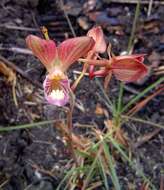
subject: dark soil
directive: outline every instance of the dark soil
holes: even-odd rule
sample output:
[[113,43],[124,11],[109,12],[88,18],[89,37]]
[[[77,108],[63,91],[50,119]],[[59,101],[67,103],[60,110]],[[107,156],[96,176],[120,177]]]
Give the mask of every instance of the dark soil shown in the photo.
[[[65,166],[69,158],[69,153],[58,133],[52,124],[45,127],[39,127],[31,129],[13,131],[0,133],[0,189],[7,190],[51,190],[55,189],[61,178]],[[44,80],[45,74],[45,69],[34,56],[8,50],[13,47],[26,48],[25,37],[32,33],[41,36],[38,27],[44,25],[48,28],[51,38],[59,42],[72,35],[70,28],[58,1],[52,0],[19,0],[1,0],[0,5],[0,55],[11,61],[25,72],[29,78],[40,83]],[[112,43],[114,53],[117,54],[126,51],[134,17],[135,8],[135,4],[111,3],[106,0],[99,1],[93,0],[65,1],[65,7],[77,35],[85,35],[90,28],[95,25],[102,25],[108,42]],[[63,111],[47,104],[44,99],[42,90],[17,73],[16,95],[17,95],[18,106],[15,106],[12,93],[12,88],[2,73],[0,73],[0,126],[4,127],[52,119],[64,118],[65,115]],[[135,38],[134,53],[147,53],[146,63],[151,69],[161,67],[164,60],[164,7],[160,4],[153,4],[151,14],[147,18],[148,5],[142,5],[139,23],[136,32]],[[105,108],[104,98],[96,82],[90,81],[86,76],[80,84],[76,92],[76,101],[77,103],[73,119],[74,124],[95,124],[103,129],[105,116],[98,116],[94,113],[98,102]],[[133,150],[136,164],[155,185],[157,190],[159,188],[161,177],[164,170],[164,141],[163,137],[164,133],[162,129],[158,134],[141,146]],[[160,95],[156,97],[139,112],[137,116],[146,120],[162,124],[164,121],[164,97]],[[143,182],[139,176],[127,166],[120,162],[118,165],[118,175],[123,185],[122,189],[138,189]],[[136,122],[130,122],[123,127],[133,145],[139,138],[156,129],[154,127]],[[154,75],[152,70],[146,81],[141,84],[130,84],[125,91],[125,103],[134,95],[133,91],[139,92],[153,82],[160,78],[160,75]],[[113,80],[110,89],[110,98],[117,97],[119,83]],[[74,65],[68,73],[72,81],[78,76],[72,71],[81,69],[80,65]],[[20,27],[34,28],[33,32],[25,29],[10,29],[10,25]],[[49,171],[53,171],[50,175]]]

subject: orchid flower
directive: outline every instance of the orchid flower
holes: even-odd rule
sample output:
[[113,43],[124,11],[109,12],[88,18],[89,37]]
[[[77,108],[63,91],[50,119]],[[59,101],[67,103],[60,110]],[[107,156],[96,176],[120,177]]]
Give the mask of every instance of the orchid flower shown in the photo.
[[90,50],[94,45],[94,40],[90,37],[78,37],[69,39],[64,41],[57,47],[54,41],[49,39],[50,38],[42,39],[34,35],[30,35],[26,37],[26,41],[28,48],[32,50],[33,54],[41,61],[47,70],[48,72],[45,79],[43,83],[45,97],[47,101],[51,104],[59,106],[63,106],[67,103],[69,102],[70,83],[69,82],[66,72],[71,65],[77,60],[81,57],[85,56]]
[[[147,67],[143,64],[144,58],[144,54],[133,55],[119,56],[111,56],[111,48],[110,44],[107,51],[109,56],[109,60],[102,60],[104,59],[98,60],[93,60],[90,62],[90,66],[89,75],[90,79],[94,78],[95,76],[99,77],[103,76],[106,77],[105,81],[109,81],[113,73],[117,79],[121,81],[128,82],[133,82],[144,77],[147,73],[148,71]],[[104,53],[106,49],[106,45],[102,29],[99,27],[95,27],[88,32],[88,36],[92,37],[95,41],[95,44],[92,50],[93,50],[98,53]],[[98,71],[94,71],[95,64],[102,68]],[[98,57],[94,58],[97,59],[97,58]]]
[[[93,39],[95,43],[91,50],[88,53],[86,57],[86,59],[90,59],[95,60],[97,59],[99,53],[104,53],[106,50],[106,43],[105,41],[103,32],[101,27],[99,25],[98,27],[94,27],[88,31],[87,36],[92,38]],[[71,88],[74,90],[77,86],[80,81],[86,72],[88,68],[89,65],[86,63],[88,62],[86,62],[83,67],[83,69],[80,76],[78,78],[72,86]],[[91,65],[90,64],[89,73],[93,73],[94,67],[95,66]]]
[[144,58],[144,54],[135,54],[137,55],[132,55],[116,56],[112,57],[108,60],[95,60],[97,61],[89,60],[85,60],[91,63],[90,64],[96,65],[100,67],[101,67],[101,69],[97,71],[91,73],[91,76],[92,78],[96,76],[99,77],[105,77],[108,75],[114,74],[114,75],[116,78],[117,79],[124,82],[134,82],[138,80],[144,78],[148,71],[148,68],[143,64]]

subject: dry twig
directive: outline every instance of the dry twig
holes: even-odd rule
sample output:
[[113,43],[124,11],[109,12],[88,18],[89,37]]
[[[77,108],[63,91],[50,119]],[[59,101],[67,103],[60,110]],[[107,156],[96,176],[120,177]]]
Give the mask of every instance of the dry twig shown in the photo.
[[29,50],[24,48],[14,47],[8,48],[0,47],[0,50],[5,51],[9,51],[13,52],[18,53],[29,55],[32,55],[32,52]]
[[158,128],[156,129],[152,132],[146,134],[138,138],[137,142],[135,143],[134,147],[137,148],[141,146],[150,140],[158,134],[161,130],[162,129]]
[[0,24],[0,28],[3,28],[11,30],[19,30],[26,31],[30,31],[34,32],[35,31],[40,31],[38,29],[34,28],[19,26],[17,26],[5,24]]
[[147,15],[147,17],[149,17],[151,13],[153,2],[153,0],[150,0],[149,3]]
[[4,62],[0,60],[0,72],[4,74],[8,79],[7,78],[8,82],[10,82],[12,85],[12,89],[13,99],[16,106],[18,106],[18,104],[16,96],[16,89],[15,91],[16,83],[16,75],[13,71],[12,69],[8,68]]
[[[137,4],[138,2],[138,0],[106,0],[106,2],[113,3],[122,3],[133,4]],[[164,5],[164,2],[162,1],[154,1],[154,4],[157,5]],[[142,0],[141,3],[142,4],[147,4],[145,5],[149,4],[150,0]]]
[[63,0],[60,0],[60,4],[61,8],[63,11],[66,19],[68,23],[70,29],[74,37],[76,37],[76,34],[71,22],[68,15],[65,10],[64,7],[64,5]]
[[128,116],[132,116],[139,111],[151,100],[156,96],[160,94],[162,91],[163,93],[164,87],[164,86],[162,86],[150,95],[148,96],[143,100],[136,104],[133,108],[129,110],[127,114]]

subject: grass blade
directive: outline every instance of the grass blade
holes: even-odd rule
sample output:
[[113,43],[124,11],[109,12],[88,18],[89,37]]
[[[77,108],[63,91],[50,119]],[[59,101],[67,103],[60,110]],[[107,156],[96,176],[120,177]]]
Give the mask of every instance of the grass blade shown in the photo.
[[124,151],[122,149],[118,143],[111,137],[109,137],[110,140],[113,145],[120,153],[124,158],[127,162],[128,160],[129,165],[133,168],[131,169],[135,169],[139,175],[143,178],[145,182],[148,182],[150,186],[151,186],[153,190],[157,190],[153,184],[151,182],[144,174],[141,170],[138,169],[135,163],[132,162],[134,161],[131,161]]
[[107,177],[104,166],[102,162],[101,157],[99,157],[98,162],[98,163],[100,167],[101,174],[104,184],[106,190],[109,190],[108,181]]
[[122,100],[124,88],[124,85],[122,81],[120,84],[119,97],[118,98],[117,109],[117,113],[120,114],[122,106]]
[[111,100],[109,98],[107,94],[102,86],[102,85],[98,79],[96,78],[95,80],[97,85],[98,85],[103,94],[103,96],[104,96],[106,100],[106,104],[108,104],[108,107],[111,112],[113,111],[113,104]]
[[88,171],[90,167],[88,166],[82,167],[84,166],[81,166],[77,167],[76,168],[74,167],[69,170],[71,171],[68,171],[57,187],[55,190],[60,190],[60,189],[66,180],[70,177],[75,173],[85,172]]
[[127,48],[128,54],[130,52],[132,48],[135,35],[136,28],[138,19],[140,12],[140,1],[142,0],[138,0],[138,1],[135,12],[135,16],[134,17],[132,29],[128,44],[128,50]]
[[48,121],[44,121],[33,123],[20,125],[7,127],[0,127],[0,132],[3,132],[15,130],[25,129],[29,128],[40,127],[46,126],[47,127],[46,125],[49,124],[51,124],[57,121],[60,121],[58,120],[46,120]]
[[69,177],[72,175],[75,169],[73,167],[64,177],[59,184],[56,189],[56,190],[60,190],[60,189],[64,183],[68,178]]
[[134,117],[130,117],[125,115],[120,116],[124,119],[128,120],[132,120],[133,121],[142,123],[150,125],[156,127],[163,129],[164,129],[164,125],[152,122],[153,121],[149,121],[149,119],[146,120]]
[[121,190],[121,189],[117,175],[117,174],[112,162],[113,162],[112,159],[111,154],[110,154],[108,145],[104,142],[103,141],[103,146],[104,152],[108,161],[109,168],[111,173],[111,178],[114,186],[116,190]]
[[83,186],[81,190],[85,190],[86,189],[89,182],[93,174],[95,169],[97,166],[97,162],[100,154],[102,150],[102,148],[100,147],[95,158],[92,163],[89,169],[88,175],[87,176],[84,182]]

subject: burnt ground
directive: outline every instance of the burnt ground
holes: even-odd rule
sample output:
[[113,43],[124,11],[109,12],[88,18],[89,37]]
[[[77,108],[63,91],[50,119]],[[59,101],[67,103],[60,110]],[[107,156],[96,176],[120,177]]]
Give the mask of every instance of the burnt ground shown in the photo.
[[[7,190],[39,189],[50,190],[54,189],[59,182],[62,175],[63,169],[69,158],[68,152],[62,142],[59,134],[51,124],[46,127],[21,130],[0,133],[0,189]],[[12,47],[26,48],[25,39],[27,35],[32,33],[41,36],[38,27],[44,25],[48,28],[51,38],[59,42],[72,35],[68,23],[60,6],[58,1],[48,0],[33,1],[13,0],[1,0],[0,5],[0,55],[10,61],[23,71],[29,78],[41,84],[44,79],[45,73],[45,69],[36,58],[31,55],[26,54],[26,52],[21,53],[11,49]],[[112,43],[114,53],[119,54],[127,49],[128,41],[134,16],[135,8],[135,4],[118,3],[110,3],[106,0],[98,1],[94,0],[86,1],[87,0],[71,1],[65,1],[65,9],[73,25],[73,27],[77,35],[85,35],[88,29],[95,25],[102,25],[108,42]],[[52,119],[64,118],[64,112],[46,103],[43,96],[43,92],[41,88],[27,80],[16,71],[17,82],[16,85],[16,92],[18,107],[14,103],[11,84],[7,82],[7,80],[3,73],[0,73],[0,126],[4,127]],[[162,28],[164,15],[164,5],[154,3],[149,17],[147,17],[148,8],[148,4],[142,5],[135,36],[134,53],[147,53],[146,64],[150,66],[152,71],[149,75],[146,81],[141,84],[129,84],[125,92],[124,99],[126,103],[134,94],[139,92],[147,86],[162,76],[154,74],[153,69],[158,69],[162,64],[164,60],[164,28]],[[74,124],[96,124],[101,128],[103,128],[105,116],[98,116],[95,111],[98,102],[105,108],[104,99],[100,91],[95,81],[90,81],[86,76],[80,84],[76,93],[76,100],[77,102],[73,119]],[[163,137],[164,132],[161,130],[152,138],[134,150],[136,164],[155,185],[158,190],[164,167],[163,157],[164,141]],[[141,110],[136,116],[157,123],[163,123],[164,119],[163,95],[158,95]],[[118,174],[123,184],[123,189],[138,189],[142,182],[135,172],[130,170],[128,166],[118,163]],[[124,128],[133,144],[140,137],[154,131],[154,127],[136,122],[129,122]],[[110,88],[110,98],[117,97],[118,88],[119,86],[117,81],[112,81],[112,85]],[[77,77],[74,71],[81,69],[80,65],[74,65],[69,71],[69,76],[72,81]],[[47,172],[53,169],[53,175]]]

